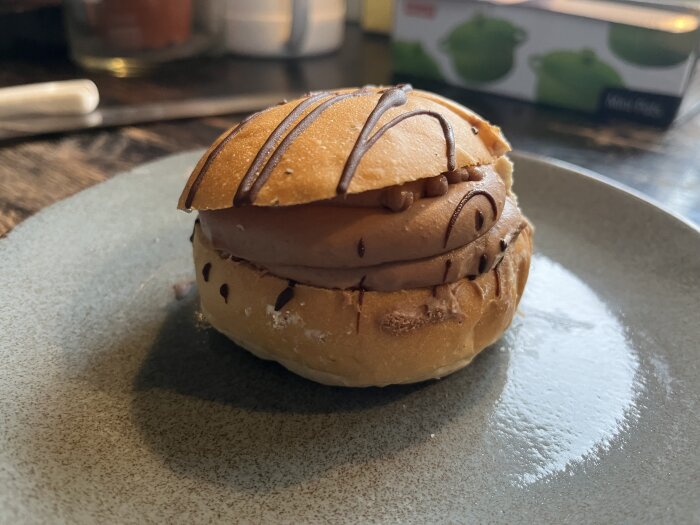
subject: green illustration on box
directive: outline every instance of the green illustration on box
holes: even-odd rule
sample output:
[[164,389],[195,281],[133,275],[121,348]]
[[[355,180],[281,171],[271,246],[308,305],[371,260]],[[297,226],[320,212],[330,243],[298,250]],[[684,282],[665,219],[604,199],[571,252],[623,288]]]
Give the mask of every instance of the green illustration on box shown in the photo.
[[392,52],[393,68],[395,72],[413,74],[420,76],[437,80],[445,80],[437,64],[431,56],[425,52],[420,42],[396,41],[392,42]]
[[541,103],[590,112],[594,112],[598,109],[599,99],[606,88],[625,86],[622,79],[618,73],[609,65],[599,59],[592,50],[586,49],[579,51],[560,50],[551,52],[543,56],[531,56],[529,60],[530,66],[537,75],[536,100]]
[[636,65],[646,67],[669,67],[677,65],[687,60],[692,52],[697,48],[700,35],[698,30],[682,33],[674,33],[620,24],[610,24],[608,39],[609,46],[613,53],[623,60]]
[[441,47],[450,57],[456,71],[461,78],[469,82],[483,83],[495,81],[502,78],[513,68],[515,48],[526,40],[526,32],[505,19],[487,17],[482,14],[478,14],[469,20],[453,29],[440,43]]

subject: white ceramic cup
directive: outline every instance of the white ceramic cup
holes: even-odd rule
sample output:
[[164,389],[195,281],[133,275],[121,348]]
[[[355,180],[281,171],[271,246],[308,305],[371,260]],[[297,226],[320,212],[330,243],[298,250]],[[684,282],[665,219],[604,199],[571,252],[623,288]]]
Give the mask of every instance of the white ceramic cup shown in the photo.
[[234,53],[255,56],[278,57],[294,57],[314,55],[335,51],[341,44],[344,34],[345,0],[228,0],[225,17],[225,40],[227,50]]

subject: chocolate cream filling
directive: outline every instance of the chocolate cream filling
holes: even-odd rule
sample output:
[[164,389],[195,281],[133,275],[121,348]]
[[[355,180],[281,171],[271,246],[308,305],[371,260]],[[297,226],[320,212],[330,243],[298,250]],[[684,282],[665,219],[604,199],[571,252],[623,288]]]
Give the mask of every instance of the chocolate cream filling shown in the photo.
[[227,256],[246,261],[261,269],[284,279],[326,288],[357,288],[379,291],[388,291],[433,286],[466,278],[475,278],[496,266],[513,240],[528,224],[503,180],[491,165],[458,170],[402,186],[309,204],[275,208],[250,206],[200,212],[201,230],[205,242]]
[[453,250],[431,257],[412,260],[396,261],[372,266],[348,268],[324,268],[304,266],[267,265],[265,268],[271,273],[295,281],[327,288],[357,288],[362,287],[367,290],[386,291],[426,287],[452,282],[465,278],[475,279],[480,275],[489,271],[499,262],[507,248],[526,225],[515,206],[509,198],[504,209],[502,219],[486,234],[467,244]]
[[[504,183],[494,169],[481,169],[486,172],[482,179],[452,184],[442,196],[414,199],[413,204],[403,211],[395,213],[379,205],[365,206],[357,204],[363,198],[361,194],[341,205],[332,201],[276,208],[248,206],[200,212],[203,234],[216,248],[242,259],[266,265],[304,266],[330,268],[364,267],[389,262],[425,258],[465,245],[487,232],[494,225],[505,204],[506,190]],[[389,196],[402,186],[384,190]]]

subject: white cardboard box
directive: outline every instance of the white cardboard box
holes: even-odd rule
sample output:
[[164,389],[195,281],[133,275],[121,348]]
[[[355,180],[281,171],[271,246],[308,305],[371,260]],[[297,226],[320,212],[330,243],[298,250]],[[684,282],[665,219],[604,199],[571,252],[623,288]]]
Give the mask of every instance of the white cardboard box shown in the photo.
[[472,89],[590,113],[621,115],[659,124],[671,123],[676,114],[695,68],[700,40],[700,20],[697,13],[687,9],[591,0],[533,0],[516,3],[460,0],[397,0],[393,38],[394,68],[397,73],[421,76]]

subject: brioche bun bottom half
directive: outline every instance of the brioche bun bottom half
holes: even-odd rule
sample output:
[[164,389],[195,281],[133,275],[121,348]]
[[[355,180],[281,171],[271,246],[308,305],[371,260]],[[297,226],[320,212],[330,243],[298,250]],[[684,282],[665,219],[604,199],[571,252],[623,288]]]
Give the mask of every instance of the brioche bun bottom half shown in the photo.
[[201,234],[197,224],[193,241],[193,251],[202,312],[214,328],[258,357],[276,361],[294,373],[323,384],[358,387],[411,383],[445,376],[468,365],[478,353],[501,337],[512,320],[528,276],[532,247],[531,230],[527,227],[508,248],[499,266],[472,281],[465,279],[433,287],[384,292],[330,289],[298,284],[285,294],[292,297],[278,310],[274,309],[281,293],[291,285],[287,280],[268,273],[246,262],[221,256]]

